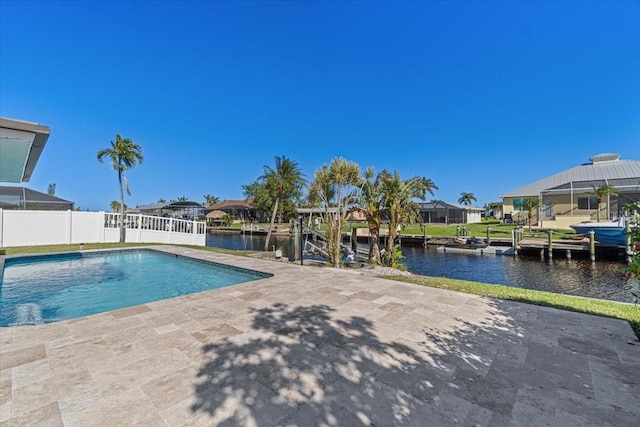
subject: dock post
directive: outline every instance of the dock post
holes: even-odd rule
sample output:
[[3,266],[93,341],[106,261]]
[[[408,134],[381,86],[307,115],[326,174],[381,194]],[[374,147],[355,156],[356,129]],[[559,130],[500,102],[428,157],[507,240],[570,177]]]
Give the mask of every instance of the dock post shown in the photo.
[[426,229],[427,227],[425,223],[423,230],[423,247],[426,247],[427,243],[426,234]]
[[490,227],[488,226],[487,225],[486,232],[486,240],[488,245],[491,245],[490,231]]
[[547,230],[548,234],[548,256],[550,260],[553,259],[553,242],[552,237],[553,231],[550,229]]
[[459,225],[456,225],[456,237],[459,237]]
[[571,251],[572,250],[568,249],[566,251],[567,260],[571,260],[572,254],[571,256]]
[[592,262],[595,262],[595,232],[592,230],[589,231],[590,248],[589,250],[590,254],[590,258]]

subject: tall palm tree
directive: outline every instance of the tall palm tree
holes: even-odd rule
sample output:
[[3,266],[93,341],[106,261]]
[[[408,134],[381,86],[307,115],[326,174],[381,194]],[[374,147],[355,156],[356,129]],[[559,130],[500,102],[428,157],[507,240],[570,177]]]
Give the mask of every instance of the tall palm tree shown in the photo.
[[302,189],[306,182],[303,174],[298,165],[298,163],[284,156],[275,156],[275,168],[264,165],[264,175],[259,178],[264,184],[274,199],[274,202],[270,224],[265,242],[264,251],[268,250],[272,231],[278,211],[279,204],[285,199],[297,198],[301,195]]
[[[618,195],[619,191],[614,187],[606,183],[600,186],[591,185],[592,190],[592,194],[596,195],[597,207],[597,222],[601,221],[600,220],[600,205],[604,198],[608,200],[610,195]],[[607,200],[607,216],[609,216],[610,203]]]
[[120,209],[120,204],[118,201],[114,200],[110,203],[110,208],[111,208],[113,212],[118,212]]
[[[104,157],[110,158],[112,168],[118,172],[118,178],[120,198],[120,243],[124,243],[126,238],[126,232],[124,218],[124,208],[123,177],[123,172],[132,168],[138,164],[142,164],[143,160],[142,149],[140,145],[128,138],[122,138],[120,134],[116,134],[116,140],[110,142],[110,148],[100,150],[97,154],[97,160],[102,164]],[[129,193],[128,186],[126,191]]]
[[180,202],[184,202],[188,201],[188,197],[184,196],[181,196],[177,198],[177,201]]
[[472,204],[472,202],[477,201],[476,196],[472,193],[461,192],[461,196],[458,200],[458,203],[462,204],[467,206]]
[[163,204],[166,203],[166,200],[162,198],[158,199],[157,203],[159,204]]
[[433,195],[433,191],[438,188],[430,179],[416,176],[408,180],[402,180],[397,170],[392,174],[385,170],[381,172],[382,184],[382,191],[384,199],[384,206],[389,216],[389,237],[387,241],[387,251],[391,254],[393,250],[395,239],[398,233],[398,227],[407,223],[419,217],[419,205],[413,201],[415,198],[425,201],[427,192]]

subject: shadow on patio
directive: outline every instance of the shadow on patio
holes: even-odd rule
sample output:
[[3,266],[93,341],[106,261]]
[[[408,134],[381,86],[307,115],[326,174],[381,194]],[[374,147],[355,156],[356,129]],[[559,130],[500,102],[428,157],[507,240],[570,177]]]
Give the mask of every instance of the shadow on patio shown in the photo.
[[[502,307],[500,302],[483,302],[484,307],[468,307],[472,313],[462,312],[456,320],[434,311],[431,315],[406,313],[394,324],[400,336],[387,340],[380,337],[373,322],[362,317],[340,318],[335,310],[326,305],[296,306],[281,304],[253,311],[252,331],[203,347],[209,361],[200,369],[193,412],[207,413],[213,425],[371,425],[384,426],[397,425],[488,424],[510,416],[523,378],[536,382],[539,387],[554,387],[554,378],[517,375],[517,384],[507,375],[487,376],[496,361],[511,374],[522,368],[528,351],[521,343],[528,339],[514,322],[509,307]],[[524,320],[534,312],[524,310],[513,314]],[[428,325],[430,319],[446,319],[438,327]]]

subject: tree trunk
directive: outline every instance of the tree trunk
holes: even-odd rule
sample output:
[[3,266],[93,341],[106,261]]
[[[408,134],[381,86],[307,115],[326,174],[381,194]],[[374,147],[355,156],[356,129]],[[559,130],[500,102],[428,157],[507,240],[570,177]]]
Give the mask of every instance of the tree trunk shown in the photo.
[[122,171],[120,168],[118,171],[119,186],[120,196],[120,240],[119,238],[120,243],[125,243],[126,239],[126,234],[124,212],[124,200],[122,180]]
[[266,240],[265,239],[264,251],[268,251],[269,247],[269,244],[273,227],[274,225],[278,207],[279,202],[279,198],[276,198],[275,204],[274,207],[272,214],[270,225],[268,230]]
[[369,228],[369,232],[371,241],[370,240],[369,256],[368,258],[370,263],[380,264],[380,258],[379,235],[379,228]]

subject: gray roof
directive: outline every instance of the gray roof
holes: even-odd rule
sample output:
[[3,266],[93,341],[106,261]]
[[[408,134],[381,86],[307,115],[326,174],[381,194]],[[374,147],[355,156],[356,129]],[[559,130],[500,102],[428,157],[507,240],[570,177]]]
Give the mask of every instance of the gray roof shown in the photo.
[[484,208],[476,207],[468,205],[464,205],[455,203],[442,202],[435,204],[431,202],[427,202],[423,203],[419,203],[420,208],[424,210],[440,209],[444,209],[448,208],[464,210],[479,211],[484,211]]
[[0,198],[6,197],[5,202],[10,198],[18,201],[50,203],[72,204],[73,202],[33,190],[24,187],[14,186],[0,186]]
[[553,188],[559,187],[572,182],[591,182],[600,183],[609,182],[613,180],[627,180],[631,179],[636,180],[640,183],[640,161],[634,160],[618,160],[614,154],[606,153],[591,157],[592,163],[583,164],[516,189],[504,193],[501,197],[536,196],[542,191]]

